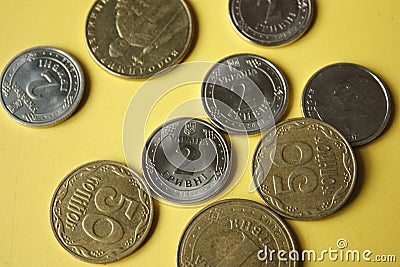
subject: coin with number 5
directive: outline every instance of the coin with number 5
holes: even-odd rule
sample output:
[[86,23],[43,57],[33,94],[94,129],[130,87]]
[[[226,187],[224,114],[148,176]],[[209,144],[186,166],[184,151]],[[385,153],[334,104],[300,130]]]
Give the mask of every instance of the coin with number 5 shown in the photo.
[[[297,118],[282,122],[276,126],[276,132],[272,130],[266,133],[258,145],[253,160],[253,178],[261,197],[267,205],[281,215],[292,219],[307,220],[317,219],[330,215],[342,207],[350,195],[354,187],[356,179],[356,163],[354,154],[350,145],[343,135],[329,124],[311,118]],[[268,172],[266,167],[271,167]]]
[[137,249],[145,239],[150,230],[153,217],[153,202],[145,184],[139,176],[122,164],[110,161],[96,161],[80,166],[65,177],[58,187],[52,199],[50,215],[52,229],[58,241],[69,253],[82,260],[97,263],[105,263],[115,261],[127,256]]

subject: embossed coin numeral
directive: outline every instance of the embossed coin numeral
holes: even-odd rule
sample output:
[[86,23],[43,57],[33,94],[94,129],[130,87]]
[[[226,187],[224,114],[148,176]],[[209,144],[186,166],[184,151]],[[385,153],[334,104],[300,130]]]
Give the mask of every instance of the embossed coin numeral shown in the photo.
[[[287,189],[284,188],[284,178],[277,175],[273,175],[273,181],[275,194],[279,194],[291,192],[295,192],[296,190],[293,182],[297,179],[302,179],[298,186],[298,191],[305,193],[309,193],[315,190],[318,185],[318,177],[316,173],[312,169],[305,167],[300,167],[307,163],[311,160],[313,156],[313,152],[312,148],[309,144],[302,142],[288,142],[283,144],[277,145],[274,157],[273,153],[270,154],[272,162],[276,165],[282,167],[298,167],[292,171],[287,178]],[[297,158],[293,158],[289,159],[285,158],[285,151],[288,149],[292,150],[292,154],[298,155]],[[298,153],[293,153],[296,149]]]
[[230,252],[222,261],[218,263],[217,267],[224,266],[236,267],[242,266],[243,263],[259,249],[250,238],[248,238],[242,231],[242,236],[243,238],[241,242],[237,245],[235,249]]
[[137,202],[121,194],[118,199],[118,192],[114,188],[110,187],[106,187],[100,189],[95,196],[95,204],[98,210],[107,213],[111,213],[119,210],[123,207],[125,203],[127,203],[125,212],[125,216],[130,220],[132,219],[135,212],[138,206]]
[[95,240],[102,243],[111,244],[117,242],[121,240],[123,236],[123,229],[121,225],[114,219],[108,216],[101,214],[93,213],[95,214],[87,214],[84,218],[82,222],[82,226],[86,234]]
[[[267,4],[267,8],[264,20],[264,23],[267,24],[269,19],[273,13],[276,9],[277,4],[277,0],[265,0],[266,4]],[[260,6],[262,0],[258,0],[257,2],[257,6]]]
[[28,96],[32,98],[32,99],[36,99],[43,96],[40,94],[36,94],[38,93],[34,92],[41,88],[44,90],[46,87],[57,86],[57,88],[60,84],[58,82],[51,74],[48,70],[47,70],[39,74],[45,79],[43,80],[38,80],[30,82],[27,86],[26,89]]
[[[104,214],[92,213],[94,214],[87,214],[82,222],[82,227],[86,234],[95,240],[104,243],[111,244],[119,241],[122,239],[124,232],[120,223],[114,219]],[[94,202],[97,209],[101,212],[108,214],[118,211],[125,207],[124,216],[131,220],[138,206],[137,202],[121,194],[115,189],[111,187],[106,187],[98,190],[95,195]]]

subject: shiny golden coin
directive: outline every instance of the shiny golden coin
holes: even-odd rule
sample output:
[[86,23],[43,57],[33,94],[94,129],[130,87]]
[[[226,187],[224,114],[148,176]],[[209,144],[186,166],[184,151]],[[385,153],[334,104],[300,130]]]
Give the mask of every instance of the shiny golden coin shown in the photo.
[[[177,253],[177,267],[196,266],[214,266],[225,267],[248,266],[271,266],[285,266],[292,267],[298,265],[298,260],[294,257],[288,256],[296,250],[295,239],[285,222],[263,205],[252,201],[241,199],[231,199],[217,202],[205,208],[195,215],[189,223],[184,231],[180,241]],[[282,251],[281,252],[278,258],[278,251]]]
[[186,54],[190,46],[193,34],[193,20],[186,3],[182,0],[111,0],[107,1],[97,0],[94,4],[88,16],[86,24],[86,40],[89,51],[97,63],[107,71],[116,75],[128,78],[144,78],[149,77],[179,62]]
[[277,125],[275,130],[267,132],[258,145],[253,160],[253,179],[257,187],[258,192],[267,205],[281,215],[292,219],[311,220],[327,216],[338,210],[350,196],[356,181],[356,161],[351,147],[342,134],[330,125],[315,119],[303,118],[298,118],[285,121]]
[[80,166],[65,177],[56,190],[51,203],[51,226],[58,241],[69,253],[82,260],[97,263],[105,263],[118,260],[130,254],[138,248],[144,240],[149,232],[153,218],[154,209],[152,199],[146,186],[142,179],[124,165],[110,161],[96,161]]

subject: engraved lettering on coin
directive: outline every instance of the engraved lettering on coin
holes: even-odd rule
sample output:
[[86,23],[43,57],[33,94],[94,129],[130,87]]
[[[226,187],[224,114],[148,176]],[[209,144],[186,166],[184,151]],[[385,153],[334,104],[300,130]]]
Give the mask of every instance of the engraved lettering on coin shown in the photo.
[[58,241],[69,253],[82,260],[97,263],[105,263],[115,261],[129,255],[139,247],[149,232],[153,217],[153,202],[146,185],[142,179],[122,164],[109,161],[96,161],[80,166],[68,175],[59,185],[53,197],[51,207],[51,223],[53,231]]
[[236,134],[255,134],[271,126],[283,116],[287,106],[288,100],[288,85],[284,74],[274,65],[269,61],[259,56],[250,54],[235,54],[221,60],[213,66],[206,76],[202,88],[202,100],[203,106],[207,114],[214,124],[221,129]]
[[[356,164],[354,155],[350,145],[340,132],[328,124],[315,119],[305,118],[299,118],[285,121],[277,125],[276,130],[267,132],[258,145],[253,160],[253,178],[257,186],[257,191],[266,204],[281,215],[292,219],[307,220],[318,219],[332,214],[342,206],[350,196],[356,181]],[[264,166],[271,166],[269,172],[264,171]],[[270,145],[272,140],[276,141],[276,148]]]
[[229,5],[229,15],[234,28],[244,39],[260,45],[271,46],[277,46],[286,44],[294,41],[301,37],[306,31],[311,23],[313,10],[313,0],[230,0]]
[[349,63],[337,63],[323,68],[316,73],[312,77],[308,82],[303,92],[302,101],[302,108],[304,116],[318,119],[327,122],[335,127],[343,133],[352,145],[363,145],[375,139],[384,129],[388,123],[390,117],[391,105],[389,90],[379,78],[373,73],[367,69],[361,66]]
[[1,103],[8,114],[16,121],[22,124],[30,126],[47,126],[56,124],[68,118],[75,110],[79,104],[83,95],[84,83],[83,72],[77,61],[71,56],[59,49],[52,47],[36,47],[23,51],[12,59],[5,68],[1,77]]
[[87,18],[86,31],[86,38],[89,51],[98,64],[109,72],[119,76],[130,78],[144,78],[149,77],[179,62],[185,55],[189,48],[193,33],[193,24],[191,15],[185,2],[181,0],[118,0],[102,1],[98,0],[93,6]]
[[[256,266],[265,266],[266,262],[260,260],[259,253],[267,247],[271,250],[283,250],[288,252],[296,249],[296,245],[294,241],[294,237],[282,219],[281,219],[270,210],[264,206],[256,202],[240,199],[230,199],[217,202],[208,206],[196,214],[188,224],[181,237],[178,248],[177,255],[177,266]],[[275,266],[282,266],[277,256],[267,263]],[[298,266],[298,262],[288,259],[284,266]]]
[[180,118],[166,123],[152,133],[147,142],[142,157],[144,176],[152,191],[158,196],[165,200],[180,204],[187,204],[199,202],[213,196],[223,189],[227,182],[230,166],[230,147],[224,135],[208,123],[199,119],[184,118]]

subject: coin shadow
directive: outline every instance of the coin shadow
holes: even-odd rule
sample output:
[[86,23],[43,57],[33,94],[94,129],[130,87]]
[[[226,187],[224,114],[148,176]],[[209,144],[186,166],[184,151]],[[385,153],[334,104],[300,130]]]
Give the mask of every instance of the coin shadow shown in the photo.
[[389,91],[390,99],[390,116],[386,126],[380,134],[380,135],[384,135],[386,131],[388,131],[391,127],[394,121],[396,112],[396,101],[393,100],[393,97],[391,93]]
[[[78,106],[75,111],[75,112],[79,112],[83,107],[87,101],[88,99],[91,86],[91,82],[90,77],[86,69],[82,67],[82,69],[84,80],[84,88],[82,98]],[[78,60],[77,58],[78,62],[82,62],[79,58]]]
[[281,217],[281,218],[285,223],[285,224],[289,231],[292,235],[291,236],[295,245],[295,249],[298,253],[299,251],[299,256],[300,258],[298,262],[297,260],[297,267],[303,267],[303,262],[301,259],[301,253],[303,250],[300,240],[296,233],[296,232],[290,224],[290,220]]
[[360,149],[354,147],[353,151],[356,159],[357,165],[357,174],[355,184],[352,192],[342,208],[345,209],[348,205],[352,203],[355,198],[359,195],[362,189],[365,179],[365,164]]
[[311,0],[313,8],[313,12],[309,27],[308,27],[306,31],[305,31],[303,36],[309,32],[310,32],[314,25],[317,19],[318,13],[318,5],[316,4],[316,0]]
[[153,198],[153,206],[154,208],[153,219],[149,232],[146,237],[142,243],[139,248],[146,244],[149,239],[150,239],[154,232],[158,223],[159,217],[159,213],[160,209],[159,202]]
[[198,31],[199,27],[198,26],[199,24],[198,19],[194,10],[190,4],[186,1],[185,3],[192,17],[193,27],[193,33],[192,35],[190,44],[186,53],[182,59],[181,61],[184,61],[194,49],[196,42],[197,44],[198,36]]

